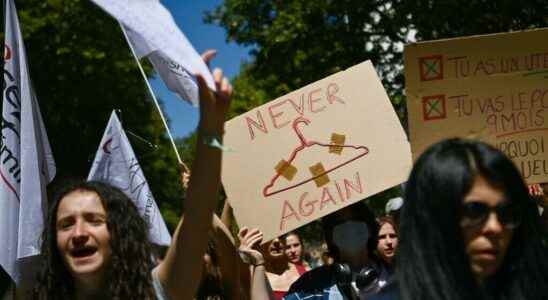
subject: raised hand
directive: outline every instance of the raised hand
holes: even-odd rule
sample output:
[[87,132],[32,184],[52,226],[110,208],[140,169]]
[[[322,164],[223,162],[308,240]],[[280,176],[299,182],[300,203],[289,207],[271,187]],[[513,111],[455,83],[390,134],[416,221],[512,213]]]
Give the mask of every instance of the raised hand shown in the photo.
[[536,197],[540,197],[544,195],[544,191],[540,184],[530,184],[532,185],[528,185],[529,193],[531,196]]
[[190,170],[187,165],[183,162],[181,162],[179,166],[180,178],[180,182],[182,186],[185,190],[188,188],[188,184],[190,179],[190,174],[191,174]]
[[263,265],[265,261],[263,256],[261,252],[257,250],[263,238],[263,235],[261,231],[255,228],[250,230],[244,226],[239,232],[240,245],[238,251],[242,259],[245,263],[250,264],[254,266]]
[[186,186],[188,180],[188,188],[186,192],[184,222],[182,217],[173,236],[172,244],[169,249],[163,262],[157,268],[156,272],[170,299],[194,299],[203,272],[202,258],[207,247],[208,233],[211,229],[212,217],[217,203],[220,184],[222,151],[215,147],[209,142],[212,138],[222,142],[225,117],[229,107],[232,93],[232,87],[224,76],[221,70],[215,70],[213,76],[217,91],[212,93],[201,74],[196,76],[199,88],[200,102],[200,121],[198,131],[198,140],[195,151],[196,155],[192,167],[192,175],[188,178],[189,169],[184,167],[181,182]]
[[[222,70],[217,68],[213,72],[213,76],[217,91],[213,92],[208,88],[204,78],[199,73],[197,76],[200,98],[200,119],[199,130],[200,130],[207,135],[222,135],[224,128],[224,122],[230,103],[232,92],[233,90],[227,78],[223,76]],[[210,62],[216,54],[216,51],[212,50],[208,50],[202,54],[202,57],[208,66]]]

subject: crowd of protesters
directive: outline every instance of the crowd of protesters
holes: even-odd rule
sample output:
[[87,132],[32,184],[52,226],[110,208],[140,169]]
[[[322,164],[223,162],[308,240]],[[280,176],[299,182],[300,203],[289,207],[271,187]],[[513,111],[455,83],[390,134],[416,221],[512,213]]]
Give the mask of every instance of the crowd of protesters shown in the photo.
[[[147,242],[147,226],[131,201],[119,190],[101,182],[84,182],[72,183],[59,192],[52,202],[42,248],[45,260],[35,288],[33,299],[93,299],[101,297],[119,299],[443,299],[541,299],[548,294],[547,277],[545,206],[548,201],[544,193],[545,185],[526,186],[512,162],[496,149],[482,143],[453,139],[434,145],[416,162],[405,190],[405,201],[401,198],[391,199],[386,206],[386,215],[377,218],[362,201],[330,214],[321,220],[327,248],[325,253],[333,259],[312,270],[305,259],[304,241],[295,231],[263,244],[262,233],[257,229],[241,228],[238,243],[220,219],[215,217],[208,223],[185,224],[191,218],[183,217],[174,237],[173,245],[154,255],[153,246]],[[186,250],[186,254],[195,253],[194,259],[179,257],[177,242],[184,243],[183,236],[194,242],[185,244],[190,248],[200,247],[197,242],[203,241],[205,249],[198,251]],[[189,190],[198,183],[195,170],[189,184]],[[201,230],[191,234],[192,224]],[[220,155],[220,151],[209,152],[212,156]],[[183,285],[177,278],[187,278]],[[176,271],[181,262],[186,266]]]
[[[433,145],[417,159],[405,188],[404,197],[392,198],[386,206],[386,215],[376,217],[363,200],[323,217],[321,223],[327,249],[322,253],[323,263],[305,261],[305,243],[298,233],[292,232],[271,241],[263,241],[261,230],[241,227],[237,239],[231,235],[230,226],[214,215],[220,184],[222,150],[201,142],[196,143],[196,157],[187,186],[185,208],[188,213],[181,217],[170,246],[162,250],[148,243],[146,223],[131,200],[119,190],[101,182],[80,182],[68,184],[51,200],[42,246],[43,265],[31,297],[35,299],[260,299],[405,299],[545,299],[548,295],[547,209],[546,184],[527,187],[512,161],[495,148],[484,143],[452,138]],[[214,77],[218,92],[210,92],[199,75],[201,121],[198,130],[198,141],[213,137],[221,139],[232,92],[232,88],[220,70],[215,70]]]
[[[545,185],[526,186],[514,164],[502,153],[486,144],[454,138],[433,145],[417,160],[405,189],[405,196],[392,199],[386,204],[386,215],[377,218],[364,202],[355,203],[324,217],[321,222],[327,248],[322,254],[330,257],[313,269],[305,258],[304,242],[296,231],[265,243],[259,229],[242,228],[236,240],[223,222],[213,214],[219,182],[221,151],[198,143],[198,154],[188,186],[187,207],[195,213],[182,217],[171,246],[162,249],[147,242],[147,225],[130,199],[119,190],[101,182],[80,182],[68,184],[53,199],[43,237],[42,254],[45,260],[31,298],[38,299],[235,299],[543,299],[548,293],[548,277],[546,205]],[[231,90],[220,72],[215,72],[221,93],[201,93],[204,118],[200,126],[200,133],[221,135],[224,114],[228,106]],[[200,165],[205,160],[210,161],[207,168]],[[212,222],[202,222],[212,216]]]

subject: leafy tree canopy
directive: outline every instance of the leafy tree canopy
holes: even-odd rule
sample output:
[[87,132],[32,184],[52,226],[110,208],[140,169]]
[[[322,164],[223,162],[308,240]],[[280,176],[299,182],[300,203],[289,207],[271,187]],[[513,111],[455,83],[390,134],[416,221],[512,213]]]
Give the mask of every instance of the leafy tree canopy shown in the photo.
[[[403,46],[410,41],[418,41],[537,28],[548,26],[548,0],[501,1],[419,0],[414,1],[398,0],[317,0],[313,1],[299,0],[226,0],[222,4],[205,16],[206,21],[217,24],[225,28],[228,34],[227,39],[254,48],[251,52],[252,60],[243,66],[239,75],[234,80],[235,98],[232,116],[237,115],[303,86],[368,59],[376,66],[379,75],[403,124],[407,128],[403,70]],[[379,215],[383,212],[384,204],[388,199],[401,193],[398,187],[375,196],[368,202]]]
[[[21,1],[15,0],[26,47],[31,77],[42,113],[57,167],[57,174],[53,187],[69,178],[86,178],[112,109],[121,109],[119,116],[125,129],[159,146],[154,148],[128,134],[130,140],[153,192],[171,229],[179,219],[182,192],[179,183],[178,166],[158,114],[149,98],[149,94],[129,48],[116,21],[87,0],[29,0]],[[152,67],[145,65],[146,72],[151,74]]]
[[318,0],[314,1],[298,0],[228,0],[206,15],[206,21],[220,25],[226,29],[229,40],[251,47],[252,62],[247,64],[235,80],[236,102],[234,114],[240,113],[303,86],[368,59],[373,62],[399,116],[405,124],[405,106],[402,50],[404,44],[412,40],[425,40],[501,32],[547,26],[548,20],[545,13],[548,8],[548,1],[541,0],[512,1],[508,0],[498,1],[420,0],[416,1],[396,0]]

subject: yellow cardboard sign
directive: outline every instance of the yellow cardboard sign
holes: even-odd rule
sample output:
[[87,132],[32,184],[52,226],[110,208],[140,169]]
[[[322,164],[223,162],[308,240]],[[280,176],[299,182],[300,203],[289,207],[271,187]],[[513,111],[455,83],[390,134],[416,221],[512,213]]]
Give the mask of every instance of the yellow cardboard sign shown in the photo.
[[477,139],[490,143],[504,152],[516,163],[528,183],[548,182],[548,28],[527,31],[452,39],[417,43],[406,46],[404,52],[407,104],[409,115],[410,137],[414,159],[418,157],[428,146],[443,139],[453,137],[463,137]]
[[398,119],[372,64],[365,62],[311,84],[252,110],[227,122],[224,145],[235,150],[223,156],[222,181],[238,222],[241,226],[257,227],[263,231],[265,241],[269,240],[339,209],[405,181],[411,166],[410,145]]

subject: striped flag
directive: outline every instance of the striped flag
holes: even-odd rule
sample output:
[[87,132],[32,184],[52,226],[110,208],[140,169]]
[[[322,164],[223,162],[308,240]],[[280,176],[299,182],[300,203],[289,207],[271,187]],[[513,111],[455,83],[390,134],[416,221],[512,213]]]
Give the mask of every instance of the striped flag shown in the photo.
[[55,176],[55,165],[38,104],[31,85],[26,58],[25,49],[13,0],[7,0],[5,8],[6,23],[5,28],[4,67],[4,74],[0,152],[0,240],[3,244],[0,248],[0,264],[15,282],[19,283],[22,278],[22,271],[18,267],[18,262],[25,258],[40,254],[40,240],[43,228],[44,219],[47,209],[46,186]]

